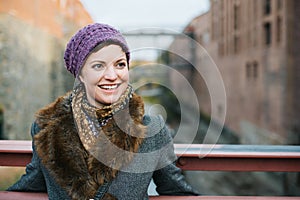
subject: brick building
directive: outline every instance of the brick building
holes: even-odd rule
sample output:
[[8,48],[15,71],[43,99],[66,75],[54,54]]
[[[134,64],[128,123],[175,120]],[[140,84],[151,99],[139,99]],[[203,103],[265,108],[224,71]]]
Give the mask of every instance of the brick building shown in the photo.
[[63,94],[73,86],[73,78],[64,70],[63,55],[64,49],[67,41],[74,32],[84,25],[92,22],[91,18],[79,0],[0,0],[0,103],[3,113],[3,125],[1,138],[14,139],[30,139],[28,131],[34,118],[34,114],[38,109],[52,101],[56,97]]
[[[188,25],[184,32],[192,30],[194,34],[194,39],[200,43],[207,51],[209,55],[217,66],[223,79],[227,98],[227,108],[216,105],[219,113],[226,112],[226,125],[237,133],[243,143],[260,144],[274,144],[299,143],[297,136],[299,132],[299,106],[297,102],[300,93],[296,86],[300,83],[300,72],[297,64],[300,58],[300,47],[299,43],[300,31],[299,11],[300,7],[300,2],[295,0],[210,0],[211,6],[207,13],[196,18]],[[201,110],[210,115],[211,111],[211,100],[202,77],[196,74],[193,79],[189,79],[198,95]],[[194,52],[195,56],[195,67],[202,68],[206,65],[201,48],[196,48]],[[181,46],[181,51],[192,54],[190,45]],[[206,81],[213,82],[216,77],[205,74]],[[170,59],[171,65],[176,65],[176,59]],[[180,43],[178,39],[170,47]],[[172,84],[177,84],[175,79]]]

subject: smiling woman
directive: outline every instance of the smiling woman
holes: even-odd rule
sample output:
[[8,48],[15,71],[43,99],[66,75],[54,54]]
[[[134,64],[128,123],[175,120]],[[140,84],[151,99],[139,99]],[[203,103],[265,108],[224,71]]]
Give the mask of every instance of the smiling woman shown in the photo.
[[129,79],[129,75],[126,56],[121,47],[117,45],[110,45],[104,47],[96,52],[91,54],[87,59],[81,71],[81,75],[79,75],[80,80],[84,83],[85,89],[87,93],[87,98],[90,103],[95,106],[101,108],[103,104],[111,104],[117,101],[124,92],[128,86]]
[[31,163],[27,166],[25,175],[16,183],[7,190],[14,191],[24,191],[47,192],[50,200],[63,199],[108,199],[137,200],[148,199],[147,189],[152,178],[156,184],[158,193],[162,195],[199,195],[186,181],[178,168],[174,164],[176,157],[171,136],[161,117],[144,115],[144,104],[142,98],[136,94],[129,82],[129,65],[130,53],[126,41],[119,31],[109,25],[96,23],[82,28],[71,39],[67,45],[64,58],[67,70],[74,75],[76,81],[73,90],[37,112],[36,119],[32,126],[31,132],[33,139],[33,155]]

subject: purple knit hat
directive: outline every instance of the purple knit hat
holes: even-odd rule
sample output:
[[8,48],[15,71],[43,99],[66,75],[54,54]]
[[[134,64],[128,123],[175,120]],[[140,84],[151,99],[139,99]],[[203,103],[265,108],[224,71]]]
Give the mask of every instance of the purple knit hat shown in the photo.
[[106,24],[95,23],[86,26],[79,30],[71,39],[67,45],[64,56],[65,64],[67,70],[71,72],[76,78],[84,62],[87,57],[92,50],[99,44],[106,41],[112,41],[120,44],[122,48],[125,52],[127,58],[127,62],[129,62],[129,49],[125,39],[119,31],[112,27]]

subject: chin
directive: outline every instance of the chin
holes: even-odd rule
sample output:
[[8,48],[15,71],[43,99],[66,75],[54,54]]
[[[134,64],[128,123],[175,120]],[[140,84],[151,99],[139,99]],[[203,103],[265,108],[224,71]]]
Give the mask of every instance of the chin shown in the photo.
[[111,94],[103,94],[103,93],[96,95],[96,101],[102,104],[103,104],[107,105],[112,104],[118,101],[124,92],[125,92],[126,88],[123,91],[123,89]]
[[111,98],[107,98],[99,100],[98,102],[103,103],[101,104],[106,104],[107,105],[112,104],[116,102],[117,102],[120,97],[118,94],[118,97],[115,97],[115,96]]

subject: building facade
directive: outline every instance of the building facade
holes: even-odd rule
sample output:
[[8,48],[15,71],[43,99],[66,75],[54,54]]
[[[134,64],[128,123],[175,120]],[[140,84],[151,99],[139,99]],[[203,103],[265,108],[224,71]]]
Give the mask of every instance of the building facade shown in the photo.
[[54,100],[57,97],[73,87],[73,78],[64,70],[63,55],[65,47],[67,41],[74,32],[84,25],[92,22],[91,18],[88,14],[79,0],[1,0],[0,9],[0,82],[0,106],[2,110],[2,133],[1,138],[8,139],[30,139],[29,129],[34,119],[34,114],[38,109]]
[[[227,99],[226,108],[216,104],[219,113],[226,112],[226,125],[237,133],[243,143],[256,144],[275,144],[298,143],[299,121],[299,106],[296,101],[300,94],[296,88],[299,83],[300,70],[296,67],[299,59],[299,19],[299,14],[300,2],[293,0],[211,0],[210,10],[205,14],[194,19],[187,27],[193,30],[195,40],[202,45],[218,68],[224,83]],[[208,73],[205,76],[205,82],[199,78],[192,81],[193,87],[198,93],[200,109],[211,116],[211,96],[205,88],[209,82],[214,82],[216,78]],[[206,68],[202,50],[196,49],[194,53],[196,62],[194,67]],[[190,47],[185,47],[187,52]],[[173,44],[179,42],[175,40]]]

